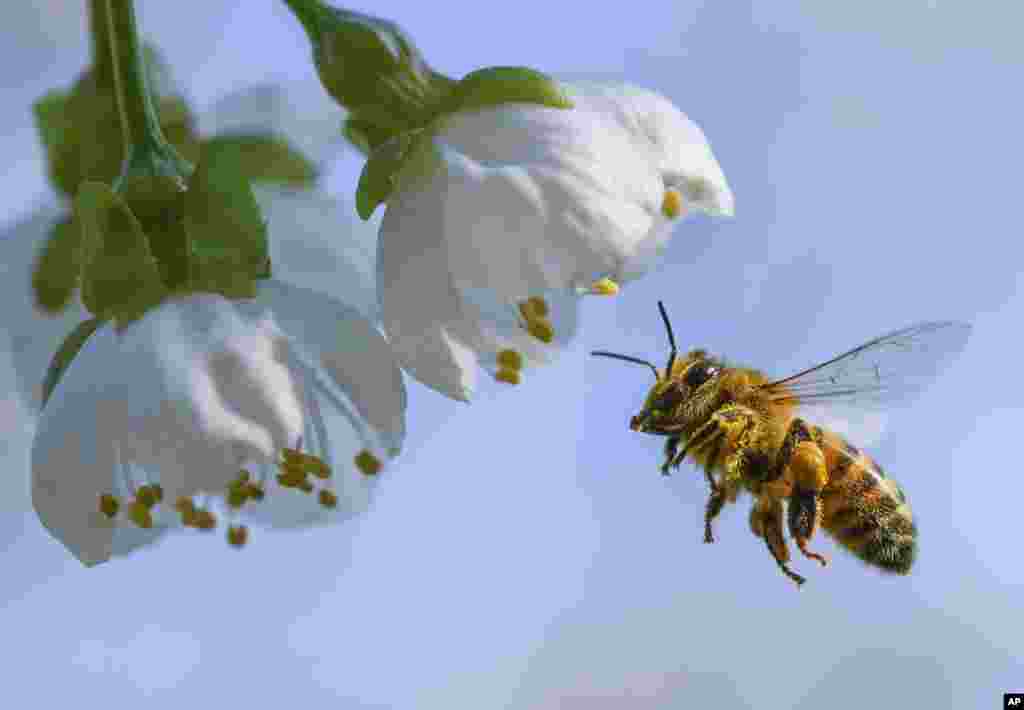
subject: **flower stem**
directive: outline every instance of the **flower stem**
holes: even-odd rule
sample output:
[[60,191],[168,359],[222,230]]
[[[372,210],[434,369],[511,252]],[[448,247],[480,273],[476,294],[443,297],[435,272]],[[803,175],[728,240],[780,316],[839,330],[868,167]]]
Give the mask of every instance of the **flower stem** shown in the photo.
[[100,85],[108,85],[113,81],[111,46],[109,34],[109,24],[107,18],[107,0],[89,0],[88,7],[89,27],[92,40],[92,70],[97,80]]
[[[164,147],[166,142],[162,134],[147,84],[146,69],[136,23],[133,0],[105,0],[107,11],[107,29],[110,53],[120,114],[126,145],[136,149]],[[99,4],[98,0],[92,0],[93,10]],[[94,41],[99,42],[97,34],[94,30]]]

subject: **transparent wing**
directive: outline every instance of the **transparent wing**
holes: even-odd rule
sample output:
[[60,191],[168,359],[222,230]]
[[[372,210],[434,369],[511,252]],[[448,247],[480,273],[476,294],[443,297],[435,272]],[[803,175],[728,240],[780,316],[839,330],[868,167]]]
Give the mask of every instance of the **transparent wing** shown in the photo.
[[919,323],[876,338],[830,360],[788,377],[764,385],[773,401],[797,403],[802,415],[864,444],[877,440],[884,428],[885,409],[909,402],[924,389],[965,346],[971,327],[965,323],[949,321]]

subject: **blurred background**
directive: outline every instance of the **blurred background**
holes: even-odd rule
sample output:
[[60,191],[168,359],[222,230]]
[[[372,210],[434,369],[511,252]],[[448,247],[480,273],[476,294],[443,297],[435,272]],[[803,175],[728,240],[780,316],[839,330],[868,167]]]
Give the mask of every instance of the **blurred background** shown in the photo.
[[[1024,419],[1019,372],[1022,315],[1019,189],[1022,48],[1018,36],[1024,10],[996,0],[820,3],[809,0],[599,3],[426,3],[380,0],[351,6],[401,23],[437,69],[456,76],[485,65],[526,64],[559,76],[625,80],[664,92],[704,128],[737,196],[737,217],[729,222],[692,218],[679,226],[663,265],[613,299],[587,299],[577,345],[515,390],[484,382],[475,404],[457,405],[410,381],[409,439],[402,457],[380,484],[373,509],[353,524],[302,532],[261,533],[242,555],[198,537],[179,535],[132,558],[86,571],[42,529],[30,508],[27,465],[33,423],[17,402],[8,357],[0,354],[0,551],[0,650],[4,695],[12,706],[57,707],[87,698],[115,707],[173,708],[287,703],[306,708],[995,708],[1003,692],[1024,689],[1021,522],[1024,481],[1015,452]],[[662,443],[626,428],[650,383],[644,369],[585,356],[600,347],[662,361],[667,345],[654,303],[665,299],[683,348],[696,345],[783,376],[914,320],[954,318],[976,324],[968,349],[915,405],[893,414],[885,440],[870,451],[906,489],[921,530],[921,556],[910,578],[882,578],[820,537],[814,547],[834,560],[827,570],[797,559],[809,583],[796,592],[748,530],[744,503],[722,514],[714,547],[702,544],[704,479],[689,465],[669,480],[658,475]],[[299,25],[278,2],[138,2],[140,19],[199,113],[228,91],[265,81],[286,82],[323,104]],[[4,8],[0,69],[4,111],[0,115],[0,235],[50,199],[29,105],[48,88],[69,86],[89,56],[83,3],[30,0]],[[350,196],[362,163],[352,152],[340,156],[329,174],[331,190]]]

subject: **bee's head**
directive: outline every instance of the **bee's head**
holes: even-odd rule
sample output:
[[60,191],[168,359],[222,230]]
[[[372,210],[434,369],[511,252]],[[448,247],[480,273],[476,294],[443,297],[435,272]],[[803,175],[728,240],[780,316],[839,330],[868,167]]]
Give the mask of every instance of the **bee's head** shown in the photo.
[[642,359],[605,351],[594,351],[592,355],[618,359],[649,367],[655,375],[656,381],[649,392],[639,413],[630,419],[630,428],[635,431],[656,434],[667,434],[679,432],[683,428],[688,428],[689,421],[699,417],[701,412],[706,409],[706,401],[711,393],[705,385],[715,379],[722,369],[721,365],[710,357],[705,350],[693,350],[682,358],[678,357],[673,331],[663,305],[659,300],[658,306],[667,331],[671,348],[669,359],[664,371],[660,371],[651,362]]

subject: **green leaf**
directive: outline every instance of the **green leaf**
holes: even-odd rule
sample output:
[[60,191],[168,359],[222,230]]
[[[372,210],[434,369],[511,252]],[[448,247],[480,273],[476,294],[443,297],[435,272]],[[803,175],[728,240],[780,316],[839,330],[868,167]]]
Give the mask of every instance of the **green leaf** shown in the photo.
[[422,131],[412,131],[398,135],[377,148],[369,156],[364,166],[359,179],[356,197],[357,212],[363,220],[369,219],[378,205],[386,201],[395,189],[397,182],[397,175],[411,155],[422,135]]
[[160,278],[157,264],[150,251],[148,241],[138,221],[124,202],[111,188],[102,183],[87,181],[82,184],[75,201],[75,218],[81,226],[82,244],[81,290],[83,303],[93,315],[103,319],[116,318],[121,327],[138,318],[166,297],[167,291]]
[[33,268],[32,283],[35,305],[44,312],[54,316],[66,308],[79,281],[80,267],[81,233],[79,226],[72,217],[67,217],[55,223],[51,229],[45,244],[38,254]]
[[574,104],[557,82],[541,72],[525,67],[490,67],[471,72],[458,82],[443,106],[446,112],[471,110],[508,103],[528,103],[563,109],[572,108]]
[[309,186],[317,177],[317,167],[283,138],[271,135],[226,135],[215,137],[204,142],[202,148],[202,153],[218,154],[218,159],[234,160],[242,175],[251,181],[277,183],[297,187]]
[[42,405],[44,408],[64,373],[88,339],[104,321],[98,318],[92,318],[78,324],[64,340],[51,360],[42,384]]
[[190,179],[185,198],[185,228],[188,236],[189,252],[190,288],[219,292],[229,297],[250,297],[254,292],[254,279],[261,278],[269,268],[269,253],[266,226],[254,196],[237,158],[237,151],[232,145],[208,145]]

